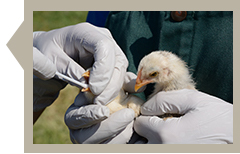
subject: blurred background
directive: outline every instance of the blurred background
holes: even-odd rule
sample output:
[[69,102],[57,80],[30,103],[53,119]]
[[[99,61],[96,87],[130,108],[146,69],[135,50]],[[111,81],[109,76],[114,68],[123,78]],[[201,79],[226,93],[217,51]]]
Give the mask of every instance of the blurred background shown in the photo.
[[[67,127],[64,122],[64,115],[69,106],[73,103],[74,99],[78,93],[79,89],[68,84],[60,93],[59,97],[55,101],[50,107],[46,108],[33,127],[33,144],[71,144],[69,136],[69,132]],[[85,22],[87,17],[88,11],[33,11],[33,31],[48,31],[54,29],[76,24],[78,23]]]

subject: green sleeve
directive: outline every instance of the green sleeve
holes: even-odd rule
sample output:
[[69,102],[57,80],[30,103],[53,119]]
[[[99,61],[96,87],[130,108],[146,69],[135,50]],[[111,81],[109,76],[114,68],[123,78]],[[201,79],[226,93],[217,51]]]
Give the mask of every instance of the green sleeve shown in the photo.
[[[233,104],[233,11],[225,11],[221,12],[215,11],[212,12],[192,11],[187,12],[186,18],[182,21],[178,22],[173,20],[170,11],[157,12],[153,11],[148,12],[140,11],[131,11],[129,12],[110,12],[105,26],[110,30],[114,38],[126,55],[129,61],[128,71],[136,73],[138,64],[143,57],[152,51],[161,50],[167,50],[175,53],[187,63],[194,79],[197,84],[197,89],[212,95],[223,99]],[[149,95],[153,88],[150,86],[146,90],[145,95]]]

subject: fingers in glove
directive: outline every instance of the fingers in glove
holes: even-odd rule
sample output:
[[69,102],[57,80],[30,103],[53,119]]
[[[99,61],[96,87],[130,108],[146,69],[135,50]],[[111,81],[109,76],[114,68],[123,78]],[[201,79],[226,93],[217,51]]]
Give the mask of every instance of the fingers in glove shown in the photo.
[[[187,113],[179,118],[169,118],[165,121],[157,116],[142,116],[136,119],[134,126],[135,131],[149,140],[149,143],[189,143],[193,144],[198,143],[209,143],[207,144],[216,143],[232,143],[232,137],[233,109],[232,105],[224,101],[212,96],[210,96],[201,92],[189,90],[183,90],[175,96],[176,91],[167,96],[168,100],[163,96],[157,100],[163,104],[159,104],[152,102],[151,106],[147,108],[143,108],[145,114],[154,115],[159,115],[165,112],[175,111],[177,113]],[[154,108],[158,108],[159,114],[157,112]],[[153,114],[149,112],[152,110]],[[161,106],[164,109],[160,109]]]
[[45,56],[40,52],[37,48],[33,47],[33,74],[40,78],[41,79],[46,80],[54,77],[56,72],[56,66]]
[[[131,93],[136,93],[135,88],[136,81],[137,75],[131,72],[126,72],[126,74],[124,78],[123,89],[128,92]],[[137,92],[143,92],[146,88],[146,86],[144,86],[140,88]]]
[[104,141],[103,143],[100,144],[124,144],[128,143],[128,142],[130,139],[133,133],[133,125],[134,121],[132,121],[126,128],[115,137],[107,140],[108,141]]
[[94,95],[98,95],[104,90],[112,78],[112,75],[114,71],[114,69],[122,69],[122,66],[125,70],[126,69],[128,64],[127,60],[125,56],[118,45],[116,43],[112,37],[110,32],[106,29],[96,27],[87,23],[83,23],[85,24],[79,25],[86,28],[86,32],[87,32],[84,36],[82,43],[81,43],[85,50],[92,53],[95,61],[94,61],[89,82],[89,86]]
[[101,94],[96,96],[94,100],[95,105],[96,104],[99,104],[106,105],[114,99],[116,98],[119,93],[120,89],[122,88],[124,75],[125,75],[125,69],[122,68],[120,69],[115,68],[114,71],[114,72],[110,81],[110,82],[105,89]]
[[95,61],[94,62],[92,68],[91,75],[89,81],[89,86],[94,95],[98,95],[104,90],[106,86],[109,82],[113,73],[114,68],[116,61],[116,52],[114,51],[115,47],[113,40],[103,33],[100,33],[98,28],[89,24],[87,25],[88,30],[88,34],[84,36],[82,43],[82,45],[87,51],[92,53]]
[[73,141],[77,143],[92,144],[97,144],[105,141],[111,138],[115,137],[121,132],[133,121],[134,117],[134,111],[126,108],[126,109],[119,110],[119,111],[112,114],[111,116],[100,123],[97,124],[90,127],[77,130],[70,130],[71,132],[71,136]]
[[[107,104],[115,98],[118,94],[123,85],[124,79],[126,73],[127,65],[128,67],[128,62],[125,56],[121,50],[116,43],[115,47],[116,57],[116,62],[114,68],[113,73],[111,77],[110,81],[107,85],[103,92],[95,98],[94,103],[99,103],[105,105]],[[97,80],[101,81],[101,78]],[[90,77],[91,79],[91,76]]]
[[185,114],[185,113],[195,109],[197,102],[193,100],[197,98],[195,97],[198,97],[198,91],[194,90],[184,89],[182,90],[170,91],[164,92],[160,92],[155,95],[151,98],[145,103],[143,105],[141,108],[141,113],[144,115],[161,115],[165,113],[172,113]]
[[109,108],[105,106],[101,105],[94,104],[90,105],[85,105],[80,107],[73,104],[67,109],[65,116],[65,122],[67,126],[71,129],[77,129],[89,127],[94,124],[99,123],[108,117],[110,113]]
[[[81,76],[85,71],[85,69],[79,65],[76,61],[78,56],[78,52],[74,50],[73,49],[73,43],[66,43],[66,40],[60,37],[61,35],[65,36],[67,32],[68,28],[68,27],[57,30],[51,31],[45,33],[41,33],[41,35],[36,37],[33,42],[33,46],[36,48],[53,63],[56,67],[57,71],[67,76],[76,80],[80,80]],[[68,46],[63,44],[64,41]]]
[[134,126],[134,130],[140,135],[144,137],[148,140],[148,144],[160,144],[170,142],[171,139],[175,139],[179,138],[180,133],[176,133],[177,130],[178,132],[177,126],[181,119],[177,118],[172,118],[165,121],[162,119],[156,116],[139,116],[135,121]]

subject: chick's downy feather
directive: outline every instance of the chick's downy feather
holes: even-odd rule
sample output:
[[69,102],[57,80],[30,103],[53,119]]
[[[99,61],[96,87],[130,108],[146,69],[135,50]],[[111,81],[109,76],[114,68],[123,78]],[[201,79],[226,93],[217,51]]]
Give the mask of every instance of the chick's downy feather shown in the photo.
[[[185,89],[195,89],[195,84],[190,74],[187,66],[186,63],[173,53],[166,51],[155,51],[145,56],[140,62],[138,69],[138,76],[136,81],[135,90],[136,91],[143,86],[148,84],[151,83],[155,83],[154,92],[150,95],[149,99],[150,98],[157,94],[158,92],[163,91],[167,91]],[[158,116],[164,119],[165,120],[172,117],[178,117],[182,116],[182,114],[174,113],[167,113]]]
[[161,91],[166,91],[183,89],[186,88],[191,89],[195,89],[195,84],[190,74],[187,66],[186,63],[173,53],[166,51],[156,51],[149,54],[143,58],[140,62],[138,69],[138,82],[152,83],[156,83],[155,86],[154,92],[152,93],[150,97]]
[[[133,109],[135,113],[135,117],[139,116],[140,114],[140,109],[141,105],[145,102],[142,99],[134,95],[128,93],[122,88],[121,88],[116,98],[115,98],[106,105],[109,109],[110,110],[110,114],[112,114],[124,108],[129,108]],[[86,99],[90,104],[93,103],[95,96],[90,90],[89,88],[85,88],[87,89],[82,89],[82,93],[83,92]],[[89,79],[91,69],[90,67],[83,75],[83,76],[86,80],[87,84]]]
[[[135,91],[136,91],[143,86],[152,83],[156,83],[154,91],[150,97],[154,96],[156,94],[161,91],[177,90],[186,88],[191,89],[195,89],[195,84],[191,77],[187,67],[184,61],[182,61],[179,57],[174,54],[170,52],[164,51],[155,51],[145,56],[140,62],[138,69],[138,75],[136,81],[135,87]],[[110,110],[110,114],[111,114],[121,109],[126,108],[132,108],[135,112],[136,118],[140,113],[140,107],[145,102],[138,97],[130,94],[121,89],[118,95],[114,100],[107,104]],[[84,92],[84,93],[89,103],[92,103],[95,96],[88,90]],[[90,75],[90,69],[86,74]]]

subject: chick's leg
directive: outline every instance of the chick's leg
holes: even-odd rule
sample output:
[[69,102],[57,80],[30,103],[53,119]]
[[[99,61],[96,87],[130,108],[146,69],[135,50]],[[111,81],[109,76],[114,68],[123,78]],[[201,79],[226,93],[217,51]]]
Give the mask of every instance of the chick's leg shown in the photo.
[[[88,85],[89,81],[90,73],[90,70],[89,70],[82,74],[82,77],[84,77]],[[89,88],[84,88],[80,91],[83,92],[88,92],[86,91],[90,92],[90,88],[88,87]]]
[[127,101],[127,96],[123,89],[120,89],[120,90],[117,97],[112,101],[106,105],[110,110],[110,114],[111,114],[124,108],[127,108],[127,103],[126,99]]
[[133,109],[135,113],[135,117],[139,116],[140,115],[141,107],[144,102],[143,100],[133,95],[129,96],[129,99],[127,105],[128,103],[128,108],[129,108]]
[[110,102],[110,103],[106,105],[108,107],[110,111],[110,115],[124,108],[127,108],[123,106],[116,101],[114,101]]

